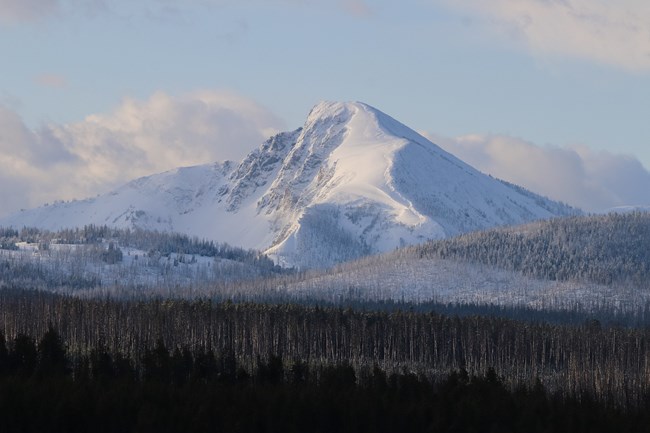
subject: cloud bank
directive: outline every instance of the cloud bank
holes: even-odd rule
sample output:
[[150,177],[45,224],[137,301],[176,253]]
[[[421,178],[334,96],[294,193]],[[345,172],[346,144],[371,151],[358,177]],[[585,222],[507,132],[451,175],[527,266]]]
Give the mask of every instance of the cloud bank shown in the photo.
[[650,3],[646,0],[508,0],[434,0],[451,8],[459,10],[476,18],[484,25],[509,37],[522,41],[534,54],[549,55],[558,55],[581,58],[639,72],[650,72]]
[[584,146],[565,148],[538,145],[518,138],[504,135],[468,135],[455,138],[447,138],[430,134],[425,134],[433,141],[449,152],[481,171],[522,186],[535,192],[589,211],[596,212],[623,205],[650,205],[650,173],[635,157],[604,152],[597,152]]
[[83,121],[65,125],[48,125],[35,130],[29,129],[15,112],[0,106],[0,181],[4,187],[0,190],[0,215],[59,199],[83,198],[105,192],[131,179],[174,168],[229,159],[239,160],[271,135],[285,128],[283,122],[265,108],[246,98],[227,92],[204,91],[178,96],[171,96],[161,92],[155,94],[147,100],[126,99],[112,113],[88,116]]

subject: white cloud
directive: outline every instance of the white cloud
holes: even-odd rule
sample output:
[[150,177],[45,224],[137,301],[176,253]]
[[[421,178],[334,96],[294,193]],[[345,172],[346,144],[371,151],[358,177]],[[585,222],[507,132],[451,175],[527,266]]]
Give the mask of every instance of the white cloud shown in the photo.
[[10,22],[8,23],[28,21],[40,18],[55,13],[59,8],[59,0],[0,0],[0,22]]
[[461,10],[477,17],[486,25],[506,35],[523,41],[533,53],[545,55],[560,55],[580,58],[611,65],[634,71],[650,71],[650,3],[646,0],[508,0],[433,0],[445,4],[449,7]]
[[81,122],[64,125],[48,125],[36,130],[29,130],[16,113],[0,106],[0,170],[3,187],[0,191],[1,215],[26,207],[36,206],[48,201],[86,197],[107,191],[131,179],[181,166],[193,165],[228,159],[238,160],[273,134],[284,128],[283,122],[266,109],[246,98],[227,92],[202,91],[180,96],[170,96],[159,91],[147,100],[125,99],[113,113],[89,116]]
[[562,201],[589,211],[599,211],[622,205],[650,205],[650,173],[635,157],[594,151],[584,146],[565,148],[538,145],[521,139],[503,135],[470,135],[454,138],[448,138],[427,134],[429,138],[449,152],[481,171],[525,187],[537,193]]

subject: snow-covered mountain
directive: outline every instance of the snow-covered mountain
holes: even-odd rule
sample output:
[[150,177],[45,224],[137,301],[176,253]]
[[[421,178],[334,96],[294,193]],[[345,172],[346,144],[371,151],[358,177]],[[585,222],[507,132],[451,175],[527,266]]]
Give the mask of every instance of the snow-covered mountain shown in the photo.
[[239,163],[228,162],[181,168],[135,180],[110,193],[90,199],[56,204],[18,213],[0,221],[0,225],[17,227],[28,226],[53,229],[91,224],[175,231],[264,251],[282,263],[307,267],[321,267],[372,253],[388,251],[400,246],[491,227],[571,214],[576,210],[481,173],[382,112],[363,103],[339,103],[323,102],[313,108],[303,128],[273,136]]

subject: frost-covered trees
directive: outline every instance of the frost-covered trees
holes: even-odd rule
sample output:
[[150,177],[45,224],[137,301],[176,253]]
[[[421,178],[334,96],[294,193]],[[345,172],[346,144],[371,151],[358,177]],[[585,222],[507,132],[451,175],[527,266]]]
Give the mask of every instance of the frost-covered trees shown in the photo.
[[539,278],[564,281],[573,280],[589,281],[600,284],[629,283],[645,288],[649,287],[650,277],[650,213],[635,212],[626,214],[610,214],[599,216],[560,218],[518,227],[497,229],[469,234],[446,240],[431,242],[413,249],[420,257],[439,257],[474,262],[520,272]]
[[115,246],[114,242],[109,242],[107,249],[101,252],[101,258],[105,263],[113,265],[122,261],[123,257],[123,253],[119,247]]
[[[105,226],[88,226],[77,229],[67,229],[55,232],[24,227],[20,232],[10,229],[0,229],[0,265],[0,283],[21,285],[25,287],[64,290],[90,289],[102,286],[115,286],[128,287],[135,290],[144,286],[165,289],[178,286],[189,287],[227,281],[250,279],[287,271],[276,266],[270,259],[256,251],[232,247],[227,244],[193,238],[179,234],[124,229],[112,229]],[[142,256],[147,260],[138,260]]]

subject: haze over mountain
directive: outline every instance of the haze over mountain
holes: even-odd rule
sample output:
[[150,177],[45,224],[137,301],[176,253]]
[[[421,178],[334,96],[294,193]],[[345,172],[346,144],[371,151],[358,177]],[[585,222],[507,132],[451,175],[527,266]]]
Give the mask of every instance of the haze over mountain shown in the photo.
[[273,136],[239,163],[229,161],[178,169],[134,180],[108,194],[85,200],[56,204],[14,214],[0,221],[0,225],[17,227],[32,226],[53,230],[90,224],[174,231],[267,252],[283,264],[305,267],[322,267],[368,254],[392,250],[397,247],[501,225],[507,225],[578,213],[574,209],[481,173],[381,111],[362,103],[343,103],[323,102],[313,108],[303,128]]

